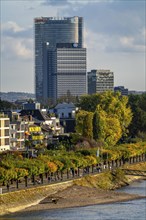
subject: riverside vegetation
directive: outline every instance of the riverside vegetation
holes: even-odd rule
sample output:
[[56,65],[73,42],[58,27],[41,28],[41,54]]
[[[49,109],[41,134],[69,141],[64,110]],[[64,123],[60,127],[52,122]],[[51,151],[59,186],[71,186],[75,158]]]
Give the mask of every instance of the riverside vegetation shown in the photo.
[[[78,104],[80,110],[76,113],[76,132],[67,139],[54,146],[50,145],[46,148],[44,147],[43,143],[35,146],[38,151],[37,158],[26,158],[26,155],[19,152],[8,153],[0,155],[0,184],[9,186],[14,182],[18,185],[20,182],[25,180],[27,187],[27,179],[30,177],[35,184],[35,177],[39,176],[43,182],[43,176],[52,176],[52,175],[61,177],[62,174],[71,170],[78,173],[78,169],[86,169],[91,166],[94,167],[105,162],[110,164],[113,161],[118,161],[122,160],[124,165],[131,158],[146,154],[146,95],[138,96],[123,97],[118,93],[107,92],[88,96],[82,96]],[[113,173],[109,171],[99,174],[100,177],[86,177],[80,180],[79,179],[80,184],[87,184],[106,189],[113,189],[127,182],[122,170],[118,169]],[[33,189],[29,190],[35,195]],[[31,143],[27,143],[31,148]]]
[[67,173],[71,170],[75,173],[77,173],[79,168],[82,169],[90,167],[94,167],[98,164],[102,164],[106,161],[107,163],[113,161],[122,160],[124,164],[129,158],[141,155],[146,153],[146,142],[134,144],[125,144],[112,148],[112,147],[107,149],[105,148],[100,151],[100,155],[98,158],[96,154],[97,152],[97,148],[85,149],[78,149],[75,151],[55,150],[46,151],[44,155],[40,154],[37,158],[24,158],[22,154],[16,152],[12,154],[8,154],[1,156],[0,167],[0,185],[9,185],[15,181],[18,185],[18,182],[23,180],[27,181],[28,177],[31,177],[34,182],[35,176],[40,176],[42,179],[44,174],[47,178],[47,176],[56,176],[60,178],[63,173]]
[[[3,215],[11,212],[15,212],[23,209],[24,212],[30,211],[50,209],[80,206],[96,204],[107,203],[111,202],[124,201],[133,199],[144,198],[143,196],[125,194],[121,193],[113,192],[113,189],[119,188],[119,187],[127,185],[130,181],[134,180],[139,177],[131,177],[125,176],[123,171],[117,168],[114,172],[108,171],[104,173],[100,173],[93,176],[86,176],[82,178],[78,179],[51,185],[41,186],[36,187],[38,188],[33,188],[25,190],[22,190],[1,195],[0,209],[0,213]],[[59,198],[59,202],[55,206],[50,203],[50,198]],[[146,163],[140,163],[139,167],[142,166],[144,171],[146,169]],[[135,169],[134,165],[130,165],[131,169]]]

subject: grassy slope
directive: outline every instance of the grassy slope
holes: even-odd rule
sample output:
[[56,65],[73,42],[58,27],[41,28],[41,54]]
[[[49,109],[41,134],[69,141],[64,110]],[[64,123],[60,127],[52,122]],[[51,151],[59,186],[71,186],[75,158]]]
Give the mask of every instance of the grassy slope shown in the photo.
[[[0,213],[2,214],[7,213],[10,211],[14,210],[16,211],[37,203],[43,199],[47,196],[55,193],[66,188],[71,185],[75,184],[83,186],[93,187],[100,188],[106,190],[112,190],[128,184],[132,181],[139,178],[140,177],[130,176],[125,176],[125,175],[121,169],[117,169],[113,174],[109,171],[95,175],[89,176],[84,177],[80,179],[71,181],[64,183],[56,184],[34,188],[8,193],[0,195]],[[146,170],[146,162],[134,165],[130,165],[131,170],[132,169],[139,169]]]

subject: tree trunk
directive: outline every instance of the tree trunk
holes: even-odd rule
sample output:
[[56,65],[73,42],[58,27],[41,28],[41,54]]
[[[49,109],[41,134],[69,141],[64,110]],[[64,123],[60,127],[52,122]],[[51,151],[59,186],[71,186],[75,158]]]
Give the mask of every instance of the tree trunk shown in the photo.
[[8,180],[7,185],[7,190],[9,193],[10,187],[9,181]]
[[78,176],[80,176],[80,168],[78,166]]
[[28,178],[29,177],[25,176],[25,187],[29,186],[28,185]]
[[69,170],[67,168],[67,179],[69,179]]
[[16,183],[16,187],[18,190],[19,186],[19,180],[17,178]]
[[61,170],[61,180],[63,180],[63,172]]
[[35,182],[35,175],[32,175],[32,179],[33,185],[37,184]]

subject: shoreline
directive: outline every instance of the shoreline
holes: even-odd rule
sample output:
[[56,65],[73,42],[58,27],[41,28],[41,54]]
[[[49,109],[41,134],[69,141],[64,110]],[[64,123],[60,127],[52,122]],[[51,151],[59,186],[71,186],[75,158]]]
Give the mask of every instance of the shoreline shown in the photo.
[[[67,208],[71,208],[87,206],[93,205],[108,204],[119,202],[130,201],[130,200],[141,199],[146,198],[146,196],[142,196],[135,194],[131,194],[120,192],[110,191],[100,190],[96,188],[92,188],[81,186],[74,185],[70,187],[69,187],[61,192],[49,196],[43,200],[38,204],[34,206],[29,207],[23,210],[23,212],[38,211],[47,210],[58,209]],[[56,204],[52,202],[52,198],[58,200]]]
[[[3,208],[3,212],[1,214],[0,218],[3,217],[15,214],[16,212],[16,215],[23,212],[23,213],[27,212],[38,211],[67,208],[81,207],[93,205],[108,204],[112,203],[128,201],[137,199],[141,199],[146,198],[146,196],[142,196],[135,194],[130,194],[122,192],[117,192],[114,190],[105,190],[89,185],[91,186],[84,186],[76,184],[71,181],[65,184],[66,185],[59,184],[60,186],[59,187],[57,183],[53,190],[53,186],[49,189],[45,187],[40,188],[40,192],[38,192],[39,193],[35,200],[31,201],[30,199],[28,203],[23,203],[12,207],[8,207],[7,210]],[[143,180],[141,179],[146,180],[144,177],[144,179],[137,176],[130,176],[128,182],[129,184],[133,182]],[[52,199],[56,199],[57,203],[56,204],[52,202]],[[33,196],[36,192],[30,192],[32,197]],[[43,190],[45,191],[44,196],[43,194]]]
[[[143,199],[146,198],[146,196],[142,196],[135,194],[130,194],[122,192],[118,192],[106,190],[96,189],[98,188],[91,188],[86,186],[72,185],[74,186],[70,186],[62,191],[50,195],[44,199],[38,202],[38,204],[31,205],[31,206],[24,209],[18,210],[17,211],[16,215],[18,215],[23,212],[24,215],[25,213],[26,212],[41,211],[59,209],[63,209],[81,207],[90,206],[94,205],[109,204],[118,202],[122,202],[139,199]],[[56,204],[52,202],[52,198],[57,200]],[[3,215],[6,216],[13,215],[12,212],[9,214]],[[13,214],[14,212],[17,210],[13,210]]]

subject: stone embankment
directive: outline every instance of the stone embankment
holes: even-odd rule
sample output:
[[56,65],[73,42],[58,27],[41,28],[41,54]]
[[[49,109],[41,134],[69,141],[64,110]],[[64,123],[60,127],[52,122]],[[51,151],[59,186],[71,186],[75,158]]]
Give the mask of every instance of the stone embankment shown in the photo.
[[[107,189],[112,189],[125,185],[134,180],[136,180],[140,178],[140,177],[133,176],[129,176],[124,182],[116,183],[116,186],[110,184],[104,185],[104,186],[106,190],[102,190],[102,192],[101,192],[97,183],[97,181],[102,178],[101,177],[102,173],[101,174],[97,174],[93,176],[89,176],[76,180],[72,180],[65,182],[42,186],[34,188],[12,192],[7,193],[0,195],[0,214],[3,215],[14,212],[26,209],[27,211],[27,207],[34,207],[33,209],[39,205],[36,204],[38,204],[46,198],[50,196],[55,197],[59,196],[61,192],[64,192],[64,198],[66,193],[67,194],[68,194],[68,190],[73,190],[74,186],[75,185],[80,187],[80,191],[82,195],[83,196],[79,197],[85,201],[81,203],[79,201],[78,206],[82,206],[84,205],[104,203],[104,202],[107,197],[109,198],[106,202],[112,202],[117,201],[117,195],[112,191],[107,191]],[[93,187],[95,192],[97,190],[96,196],[98,197],[99,193],[103,195],[100,201],[95,200],[93,194],[92,200],[96,203],[90,202],[90,204],[88,200],[89,196],[88,195]],[[132,196],[124,195],[124,198],[122,194],[121,193],[121,198],[119,194],[118,199],[118,200],[122,199],[122,201],[126,200],[139,198],[139,196]],[[59,207],[73,207],[74,203],[73,202],[72,206],[70,202],[68,202],[68,205],[62,204],[63,200],[61,203],[61,206],[55,206],[56,208]],[[76,195],[80,192],[76,191]],[[50,203],[50,207],[52,208],[52,205]],[[74,198],[75,201],[78,198]],[[112,199],[110,199],[111,196]],[[85,190],[86,187],[86,192]]]
[[73,185],[73,181],[68,181],[66,182],[49,185],[42,186],[35,188],[28,189],[12,192],[7,193],[3,194],[0,195],[0,215],[3,215],[9,213],[18,211],[26,208],[27,207],[38,204],[39,202],[48,196],[57,193],[58,191],[62,191],[68,187],[72,186]]

